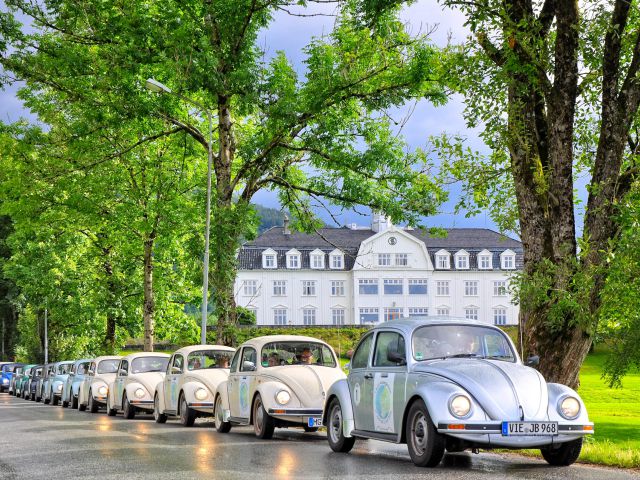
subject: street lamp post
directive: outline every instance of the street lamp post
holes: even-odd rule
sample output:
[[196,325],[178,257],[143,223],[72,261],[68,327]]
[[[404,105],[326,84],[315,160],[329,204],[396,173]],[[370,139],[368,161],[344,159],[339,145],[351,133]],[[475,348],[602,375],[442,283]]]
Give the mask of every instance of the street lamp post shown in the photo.
[[210,110],[191,99],[173,91],[163,84],[152,78],[148,78],[145,84],[146,88],[153,92],[161,94],[166,93],[172,94],[195,106],[207,115],[209,135],[207,144],[208,160],[206,205],[205,236],[205,249],[204,254],[203,277],[201,332],[201,343],[206,344],[207,315],[208,311],[208,283],[210,239],[211,193],[212,182],[213,146],[213,136],[212,115]]

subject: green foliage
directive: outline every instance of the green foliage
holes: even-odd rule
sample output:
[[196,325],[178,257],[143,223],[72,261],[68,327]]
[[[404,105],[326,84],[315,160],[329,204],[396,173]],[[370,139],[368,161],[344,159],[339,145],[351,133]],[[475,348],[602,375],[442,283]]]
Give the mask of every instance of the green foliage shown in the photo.
[[237,306],[236,309],[237,309],[238,323],[239,326],[252,326],[256,325],[256,317],[255,312],[246,308]]

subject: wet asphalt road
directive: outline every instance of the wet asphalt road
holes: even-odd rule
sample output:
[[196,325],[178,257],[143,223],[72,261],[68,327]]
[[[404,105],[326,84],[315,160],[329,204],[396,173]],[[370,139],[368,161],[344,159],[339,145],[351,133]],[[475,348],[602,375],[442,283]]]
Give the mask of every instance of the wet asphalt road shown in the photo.
[[553,468],[541,461],[514,455],[480,454],[463,453],[446,455],[440,466],[434,469],[415,468],[409,458],[405,446],[375,441],[359,441],[350,454],[336,454],[331,451],[323,433],[307,434],[298,429],[278,430],[273,440],[265,441],[256,439],[251,428],[235,428],[228,434],[218,434],[209,420],[198,420],[194,428],[184,428],[172,420],[163,425],[156,424],[150,416],[139,416],[132,420],[108,417],[104,412],[93,414],[21,400],[6,394],[0,394],[0,480],[32,479],[173,479],[241,479],[245,480],[298,478],[305,479],[325,478],[380,479],[512,479],[617,479],[640,478],[637,472],[577,465],[567,468]]

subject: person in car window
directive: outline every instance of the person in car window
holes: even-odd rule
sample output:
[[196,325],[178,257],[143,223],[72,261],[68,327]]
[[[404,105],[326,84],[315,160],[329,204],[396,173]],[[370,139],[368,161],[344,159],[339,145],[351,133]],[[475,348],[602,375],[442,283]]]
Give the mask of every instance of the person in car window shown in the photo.
[[313,355],[310,349],[309,348],[305,348],[300,355],[300,363],[303,364],[312,364],[313,362]]

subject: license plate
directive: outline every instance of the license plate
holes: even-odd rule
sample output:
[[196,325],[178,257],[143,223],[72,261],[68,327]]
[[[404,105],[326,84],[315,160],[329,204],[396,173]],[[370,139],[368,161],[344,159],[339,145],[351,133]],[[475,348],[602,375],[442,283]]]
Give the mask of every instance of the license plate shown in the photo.
[[322,427],[322,418],[320,417],[309,417],[307,423],[308,427]]
[[549,436],[558,435],[558,422],[502,422],[502,436]]

